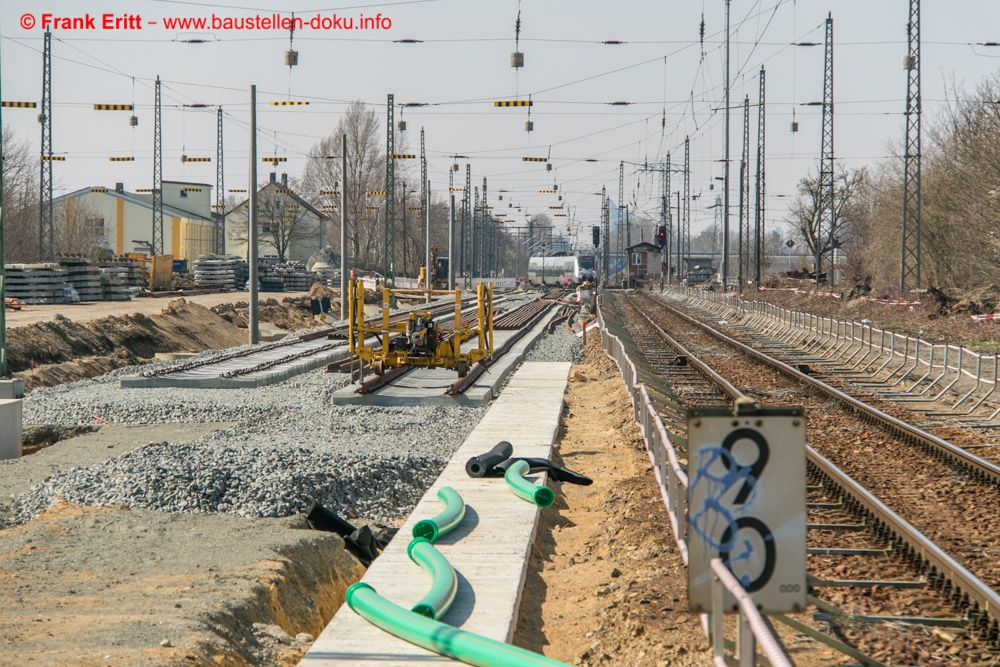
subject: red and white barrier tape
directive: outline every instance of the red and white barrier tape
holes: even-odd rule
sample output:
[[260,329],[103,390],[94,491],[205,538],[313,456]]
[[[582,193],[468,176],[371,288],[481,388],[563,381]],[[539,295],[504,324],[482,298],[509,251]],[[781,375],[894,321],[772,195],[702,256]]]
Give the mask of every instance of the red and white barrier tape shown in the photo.
[[884,305],[902,305],[907,306],[916,305],[920,305],[921,301],[908,301],[887,299],[883,299],[868,297],[860,297],[860,300],[867,301]]
[[991,313],[993,314],[971,315],[970,314],[970,318],[974,321],[988,321],[996,319],[1000,319],[1000,313]]

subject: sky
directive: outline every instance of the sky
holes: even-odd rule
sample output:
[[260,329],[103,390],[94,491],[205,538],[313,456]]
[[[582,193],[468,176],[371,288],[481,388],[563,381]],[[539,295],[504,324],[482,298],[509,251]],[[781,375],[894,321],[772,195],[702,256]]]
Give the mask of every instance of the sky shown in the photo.
[[[602,185],[617,202],[619,166],[624,161],[623,201],[639,214],[660,215],[660,175],[656,170],[670,152],[673,170],[680,170],[685,137],[690,138],[692,234],[711,225],[724,174],[725,0],[596,1],[592,0],[413,0],[335,4],[335,0],[4,0],[0,5],[0,94],[5,101],[41,101],[43,24],[52,28],[53,152],[67,159],[53,164],[56,195],[87,187],[149,188],[152,182],[154,79],[162,78],[163,179],[215,184],[216,106],[223,106],[226,188],[247,188],[250,86],[257,85],[258,155],[286,158],[277,171],[300,177],[310,148],[333,131],[347,104],[356,99],[371,105],[385,124],[387,93],[395,95],[395,117],[408,125],[396,142],[419,154],[419,129],[424,127],[431,189],[443,197],[452,163],[471,167],[474,186],[486,178],[494,211],[515,203],[508,220],[521,225],[525,214],[567,212],[572,216],[555,220],[585,244],[599,218]],[[755,170],[760,67],[766,68],[766,220],[769,227],[781,226],[799,178],[816,173],[821,143],[821,108],[806,104],[822,100],[824,22],[831,11],[834,23],[834,144],[839,166],[853,169],[890,159],[904,139],[908,2],[904,0],[732,0],[730,7],[730,222],[736,225],[744,97],[749,94],[751,174]],[[943,112],[952,85],[968,91],[1000,66],[1000,48],[979,45],[1000,40],[1000,1],[925,2],[921,16],[923,121],[926,127]],[[4,108],[2,122],[38,152],[40,136],[36,109]],[[291,37],[299,65],[284,65],[289,30],[245,25],[276,17],[304,21]],[[94,111],[93,104],[134,104],[139,126],[129,127],[129,111]],[[529,99],[533,132],[525,132],[529,108],[494,108],[493,101]],[[419,164],[410,160],[398,178],[419,179]],[[176,25],[185,18],[208,21],[204,29]],[[510,53],[524,53],[524,68],[511,68]],[[682,173],[671,172],[671,194],[681,189]],[[181,162],[181,155],[212,158],[212,163]],[[543,163],[521,161],[523,156],[548,157],[552,171]],[[309,101],[304,106],[270,106],[271,101]],[[259,180],[266,180],[271,164],[259,164]],[[120,156],[135,156],[135,162],[110,162]],[[800,131],[789,131],[794,116]]]

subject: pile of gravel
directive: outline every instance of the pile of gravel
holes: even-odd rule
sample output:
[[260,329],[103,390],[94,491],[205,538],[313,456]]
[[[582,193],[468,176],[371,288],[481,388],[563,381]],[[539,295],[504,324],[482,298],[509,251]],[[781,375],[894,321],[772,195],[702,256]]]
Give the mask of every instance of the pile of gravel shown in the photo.
[[125,505],[134,508],[186,513],[218,512],[257,517],[278,517],[305,513],[313,500],[347,517],[360,516],[387,523],[413,507],[439,473],[445,461],[425,456],[342,456],[335,453],[303,447],[268,447],[257,444],[206,446],[201,443],[174,444],[159,441],[100,464],[59,472],[17,498],[16,522],[26,522],[61,498],[82,506]]
[[583,358],[581,339],[565,331],[563,327],[558,327],[553,334],[543,334],[529,350],[524,361],[543,362],[562,362],[581,363]]

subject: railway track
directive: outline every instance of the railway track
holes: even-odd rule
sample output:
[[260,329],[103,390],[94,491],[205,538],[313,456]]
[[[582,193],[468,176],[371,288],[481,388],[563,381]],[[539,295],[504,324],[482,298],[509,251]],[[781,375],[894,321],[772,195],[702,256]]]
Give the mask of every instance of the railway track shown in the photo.
[[[828,640],[863,664],[957,664],[955,654],[972,664],[988,664],[998,658],[997,608],[1000,573],[992,556],[1000,550],[996,519],[1000,514],[997,467],[940,438],[936,437],[718,332],[646,295],[620,296],[617,326],[628,330],[637,367],[677,448],[685,451],[685,409],[714,405],[746,395],[765,406],[805,405],[809,436],[808,567],[817,618],[829,626]],[[801,631],[818,636],[818,632],[791,618],[782,618]],[[605,322],[617,319],[605,310]]]
[[[506,354],[510,351],[519,340],[550,312],[557,302],[554,298],[534,300],[496,316],[494,320],[494,331],[511,332],[496,346],[492,355],[472,366],[464,377],[458,378],[443,391],[446,396],[456,396],[462,394]],[[403,367],[390,370],[382,376],[372,378],[362,383],[355,392],[361,394],[369,394],[392,384],[407,374],[412,368]],[[560,314],[565,319],[570,318],[570,313]],[[447,323],[443,329],[447,330],[452,325]],[[474,313],[467,317],[476,318]]]

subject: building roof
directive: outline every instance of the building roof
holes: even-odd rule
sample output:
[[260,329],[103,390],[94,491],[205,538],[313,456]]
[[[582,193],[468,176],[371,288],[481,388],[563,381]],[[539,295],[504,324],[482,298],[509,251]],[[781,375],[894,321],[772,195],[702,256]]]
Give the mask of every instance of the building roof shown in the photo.
[[[272,181],[259,188],[258,195],[269,189],[287,189],[291,193],[286,196],[291,197],[295,202],[305,208],[320,220],[329,220],[331,217],[321,212],[293,191],[289,186],[277,181]],[[238,205],[226,213],[227,215],[247,206],[249,200],[245,199]]]
[[650,252],[655,252],[661,249],[657,246],[648,242],[641,242],[625,248],[627,251],[640,250]]
[[[96,190],[107,190],[103,192],[94,192],[94,194],[102,194],[122,199],[131,203],[145,207],[153,211],[152,195],[116,191],[112,188],[104,188],[100,186],[91,186],[54,198],[52,203],[60,203],[66,200],[88,194]],[[205,217],[197,213],[164,204],[163,213],[175,217],[191,218],[213,222],[213,218]]]

